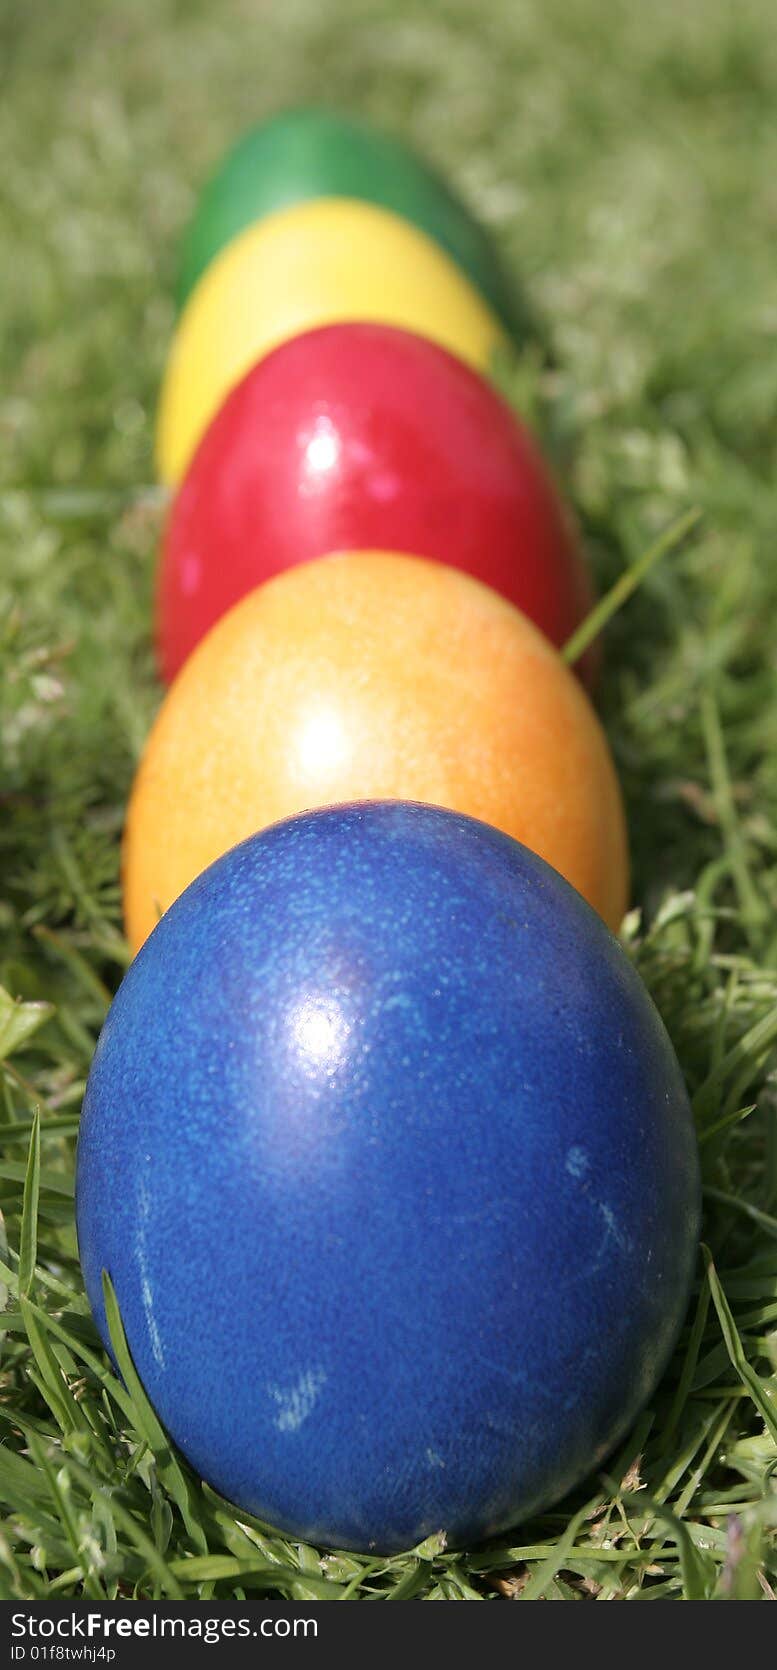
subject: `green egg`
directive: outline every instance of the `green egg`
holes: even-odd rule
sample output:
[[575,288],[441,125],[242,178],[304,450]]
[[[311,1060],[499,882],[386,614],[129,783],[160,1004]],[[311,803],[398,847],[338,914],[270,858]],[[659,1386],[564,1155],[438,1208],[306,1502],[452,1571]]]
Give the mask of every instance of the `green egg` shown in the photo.
[[544,335],[517,282],[506,275],[498,253],[487,232],[447,184],[403,143],[351,118],[313,108],[286,112],[250,130],[233,148],[205,188],[184,242],[178,289],[178,303],[182,306],[207,266],[228,242],[262,217],[293,204],[324,196],[361,199],[388,209],[416,225],[448,253],[488,301],[518,345]]

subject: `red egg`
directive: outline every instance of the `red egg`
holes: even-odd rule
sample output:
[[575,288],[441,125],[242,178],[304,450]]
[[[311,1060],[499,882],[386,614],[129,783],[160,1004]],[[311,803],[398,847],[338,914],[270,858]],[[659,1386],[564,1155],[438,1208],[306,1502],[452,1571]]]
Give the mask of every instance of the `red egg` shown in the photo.
[[[458,359],[424,338],[385,325],[356,323],[327,326],[290,340],[256,364],[229,396],[204,435],[174,501],[164,537],[157,594],[157,643],[161,674],[169,681],[216,620],[256,586],[282,571],[335,550],[382,548],[425,556],[463,570],[499,592],[527,615],[558,646],[562,646],[592,606],[592,586],[571,519],[528,432],[492,387]],[[592,674],[591,652],[580,666],[584,677]]]

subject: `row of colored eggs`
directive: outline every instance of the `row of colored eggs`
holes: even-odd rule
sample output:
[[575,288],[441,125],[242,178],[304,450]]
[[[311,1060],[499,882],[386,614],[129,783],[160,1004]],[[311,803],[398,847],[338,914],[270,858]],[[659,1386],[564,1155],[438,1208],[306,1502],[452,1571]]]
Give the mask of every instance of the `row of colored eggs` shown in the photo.
[[400,147],[321,113],[296,113],[248,136],[207,192],[186,246],[180,323],[162,394],[158,450],[164,475],[182,479],[167,525],[157,598],[160,666],[173,682],[149,741],[130,804],[124,853],[125,921],[137,957],[111,1011],[91,1071],[79,1146],[78,1233],[88,1292],[105,1338],[102,1269],[114,1278],[135,1363],[163,1420],[201,1474],[247,1509],[303,1537],[362,1548],[399,1549],[440,1528],[458,1543],[504,1527],[568,1489],[614,1444],[656,1381],[682,1317],[695,1245],[698,1182],[688,1103],[667,1037],[638,979],[580,893],[615,927],[626,905],[627,854],[619,791],[606,740],[582,687],[556,652],[589,609],[591,589],[573,532],[532,440],[477,371],[501,336],[532,328],[481,232],[442,185]]
[[[159,450],[163,470],[200,438],[172,506],[160,566],[156,633],[162,675],[171,680],[221,616],[246,599],[178,680],[152,736],[131,804],[125,852],[126,921],[135,947],[185,885],[223,850],[256,828],[308,806],[358,797],[436,800],[492,823],[527,843],[561,870],[615,927],[627,904],[627,857],[617,784],[598,723],[563,666],[530,631],[529,620],[560,648],[591,608],[592,586],[571,520],[531,437],[496,391],[471,366],[526,315],[510,308],[496,256],[470,216],[409,152],[358,127],[312,111],[259,129],[234,152],[207,194],[190,234],[184,273],[194,275],[171,354],[160,407]],[[597,655],[592,650],[578,671],[590,683]],[[488,596],[463,583],[464,573],[492,588]],[[418,558],[444,565],[427,574]]]

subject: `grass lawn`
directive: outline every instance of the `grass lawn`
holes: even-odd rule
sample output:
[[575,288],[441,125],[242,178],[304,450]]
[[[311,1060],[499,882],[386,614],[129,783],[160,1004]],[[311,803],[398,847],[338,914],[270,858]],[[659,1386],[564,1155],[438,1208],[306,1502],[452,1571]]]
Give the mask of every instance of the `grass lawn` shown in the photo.
[[[777,435],[777,34],[770,0],[655,0],[650,7],[614,0],[236,0],[3,0],[0,32],[0,983],[18,1005],[0,997],[0,1201],[5,1221],[0,1294],[0,1596],[227,1596],[268,1590],[292,1599],[777,1598],[777,552],[775,546]],[[554,332],[556,365],[545,371],[531,352],[505,373],[508,390],[541,431],[578,511],[603,593],[688,511],[699,509],[609,625],[601,703],[626,791],[634,861],[634,909],[623,934],[672,1034],[695,1102],[705,1177],[704,1246],[686,1329],[660,1391],[619,1455],[575,1497],[488,1548],[455,1555],[430,1547],[385,1561],[295,1545],[231,1510],[175,1460],[140,1393],[112,1376],[89,1318],[76,1253],[71,1192],[78,1111],[95,1038],[127,959],[121,931],[117,852],[127,791],[158,696],[149,643],[151,581],[162,507],[151,467],[154,407],[172,322],[177,242],[205,174],[243,125],[293,101],[322,101],[369,116],[413,140],[450,173],[487,221]]]

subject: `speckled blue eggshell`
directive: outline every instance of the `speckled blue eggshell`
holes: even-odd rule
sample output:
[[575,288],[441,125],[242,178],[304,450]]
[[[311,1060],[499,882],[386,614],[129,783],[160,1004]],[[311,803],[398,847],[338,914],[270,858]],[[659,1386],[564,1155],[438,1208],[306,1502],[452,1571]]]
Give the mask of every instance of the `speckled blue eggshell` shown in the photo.
[[661,1375],[686,1308],[698,1231],[699,1180],[690,1109],[676,1059],[656,1011],[622,950],[585,902],[545,863],[487,825],[428,806],[378,802],[313,812],[268,829],[221,857],[167,912],[128,972],[103,1029],[88,1083],[78,1152],[77,1207],[81,1259],[93,1311],[107,1339],[100,1271],[111,1273],[135,1363],[158,1414],[195,1469],[241,1507],[303,1539],[359,1549],[399,1550],[442,1528],[455,1546],[501,1531],[573,1488],[622,1437]]

